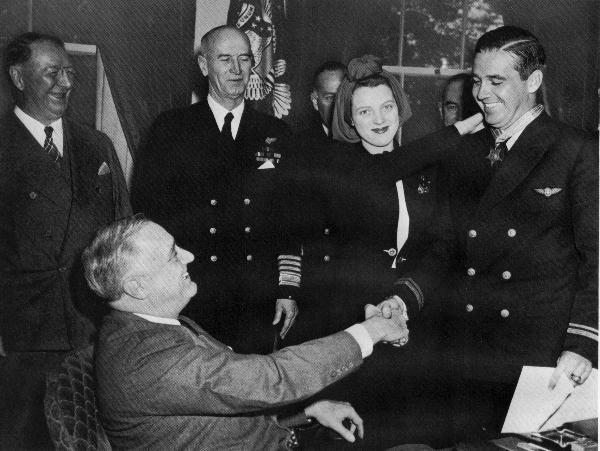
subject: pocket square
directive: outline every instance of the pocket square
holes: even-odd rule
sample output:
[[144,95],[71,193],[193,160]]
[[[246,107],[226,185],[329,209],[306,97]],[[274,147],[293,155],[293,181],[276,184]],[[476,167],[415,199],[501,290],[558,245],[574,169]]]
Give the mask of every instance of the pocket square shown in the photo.
[[100,167],[98,171],[98,175],[101,176],[105,175],[110,173],[110,169],[106,162],[103,162]]
[[270,169],[275,168],[275,165],[274,165],[272,160],[268,159],[270,160],[265,161],[262,165],[257,168],[259,169]]
[[543,188],[535,188],[534,191],[546,197],[549,197],[562,191],[562,188],[553,187],[555,188],[553,188],[547,187]]

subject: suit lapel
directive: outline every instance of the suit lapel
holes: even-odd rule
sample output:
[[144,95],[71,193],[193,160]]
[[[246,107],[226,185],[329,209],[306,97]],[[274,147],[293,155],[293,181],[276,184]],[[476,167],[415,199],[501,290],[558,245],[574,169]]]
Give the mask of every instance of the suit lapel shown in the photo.
[[14,135],[13,146],[16,157],[19,161],[18,167],[21,168],[22,179],[31,191],[36,193],[40,193],[55,203],[59,205],[67,207],[70,200],[70,189],[63,176],[61,170],[56,167],[45,153],[39,144],[17,117],[13,115],[11,117],[14,121]]
[[65,146],[68,150],[68,156],[70,160],[72,189],[74,198],[77,200],[87,196],[92,198],[97,196],[98,182],[98,171],[102,163],[98,152],[93,152],[81,151],[89,148],[92,144],[85,141],[85,137],[80,133],[72,133],[70,124],[65,120],[63,120],[64,133],[65,139]]
[[553,138],[553,132],[548,126],[549,122],[548,117],[544,113],[527,127],[510,150],[501,166],[494,175],[480,202],[480,213],[484,213],[490,209],[507,196],[527,177],[542,158]]

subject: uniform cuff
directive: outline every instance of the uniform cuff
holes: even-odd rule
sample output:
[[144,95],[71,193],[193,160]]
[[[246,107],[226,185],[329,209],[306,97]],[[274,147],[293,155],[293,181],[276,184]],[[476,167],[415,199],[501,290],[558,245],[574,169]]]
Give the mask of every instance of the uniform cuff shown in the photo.
[[297,287],[286,285],[280,285],[277,290],[277,299],[292,299],[298,302],[299,295],[301,290]]
[[353,337],[358,344],[361,350],[361,354],[363,359],[371,355],[373,351],[374,344],[366,328],[361,324],[355,324],[344,330],[347,332]]

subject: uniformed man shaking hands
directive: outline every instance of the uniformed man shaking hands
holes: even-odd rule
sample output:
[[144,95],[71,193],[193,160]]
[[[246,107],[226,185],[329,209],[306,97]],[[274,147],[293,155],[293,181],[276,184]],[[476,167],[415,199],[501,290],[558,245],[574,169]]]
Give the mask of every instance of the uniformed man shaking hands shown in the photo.
[[[457,400],[452,416],[460,439],[469,434],[498,434],[523,364],[556,368],[551,380],[541,382],[553,387],[562,372],[576,384],[583,383],[597,363],[598,322],[598,139],[550,118],[536,99],[544,74],[545,54],[540,42],[528,31],[512,26],[504,26],[484,34],[476,45],[473,69],[473,94],[485,117],[488,128],[464,138],[447,163],[448,197],[441,223],[446,225],[442,236],[432,248],[421,267],[400,279],[395,288],[396,297],[381,307],[407,308],[408,317],[416,314],[433,294],[445,289],[444,304],[449,336],[448,360],[455,370]],[[451,274],[449,287],[439,287],[440,274]]]

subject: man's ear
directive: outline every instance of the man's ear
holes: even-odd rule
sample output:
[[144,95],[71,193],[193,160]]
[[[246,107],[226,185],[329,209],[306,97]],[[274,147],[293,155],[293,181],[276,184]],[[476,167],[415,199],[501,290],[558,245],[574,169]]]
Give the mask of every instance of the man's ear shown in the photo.
[[208,74],[207,60],[205,56],[201,54],[199,54],[197,59],[199,67],[203,75],[206,77]]
[[129,296],[136,299],[145,299],[147,296],[147,291],[145,286],[145,282],[143,278],[139,276],[133,276],[126,279],[123,284],[123,291]]
[[527,80],[527,84],[528,92],[531,94],[535,93],[541,86],[543,79],[543,74],[541,70],[538,69],[533,71],[530,75]]
[[25,86],[23,78],[23,69],[21,65],[13,65],[9,67],[9,74],[12,81],[15,86],[18,90],[23,91]]
[[318,95],[316,91],[317,90],[313,90],[310,95],[311,102],[315,111],[319,112],[318,107]]

